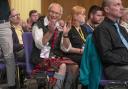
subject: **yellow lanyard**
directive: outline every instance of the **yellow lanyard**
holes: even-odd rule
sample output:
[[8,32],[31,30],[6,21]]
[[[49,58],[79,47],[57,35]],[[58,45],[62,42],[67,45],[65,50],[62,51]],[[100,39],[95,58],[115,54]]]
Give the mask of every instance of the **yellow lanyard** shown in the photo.
[[82,40],[85,42],[86,40],[82,31],[82,29],[79,29],[78,32]]

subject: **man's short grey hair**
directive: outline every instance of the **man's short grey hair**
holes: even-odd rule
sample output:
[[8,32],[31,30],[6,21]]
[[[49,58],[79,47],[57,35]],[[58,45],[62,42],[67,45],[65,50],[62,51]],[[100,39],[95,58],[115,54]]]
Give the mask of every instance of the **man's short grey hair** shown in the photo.
[[53,6],[56,5],[60,7],[60,13],[63,14],[63,7],[58,3],[51,3],[48,8],[49,12]]
[[102,4],[102,8],[106,7],[106,6],[110,5],[110,4],[112,0],[103,0]]

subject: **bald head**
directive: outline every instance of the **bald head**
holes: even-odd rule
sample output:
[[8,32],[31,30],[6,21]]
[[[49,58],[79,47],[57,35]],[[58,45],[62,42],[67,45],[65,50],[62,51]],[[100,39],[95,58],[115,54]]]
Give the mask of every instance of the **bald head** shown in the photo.
[[122,1],[120,0],[103,0],[102,6],[105,12],[105,15],[109,18],[113,20],[118,19],[121,17],[122,13],[123,6],[122,5]]
[[103,8],[110,5],[114,0],[103,0],[102,5]]

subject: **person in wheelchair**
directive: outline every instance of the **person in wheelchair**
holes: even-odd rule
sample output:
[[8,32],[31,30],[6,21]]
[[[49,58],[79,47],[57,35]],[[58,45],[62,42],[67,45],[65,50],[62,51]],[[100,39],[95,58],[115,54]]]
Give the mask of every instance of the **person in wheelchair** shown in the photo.
[[61,59],[55,57],[60,57],[62,56],[62,52],[60,50],[59,43],[60,45],[61,36],[60,38],[62,30],[60,26],[59,21],[60,20],[63,13],[63,9],[61,5],[57,3],[51,3],[48,8],[48,14],[47,16],[43,16],[39,18],[37,22],[33,25],[32,29],[32,33],[34,41],[34,46],[32,52],[32,57],[31,62],[34,66],[33,72],[38,72],[37,70],[41,68],[43,65],[43,69],[47,71],[49,70],[47,69],[51,69],[50,65],[47,65],[47,63],[49,64],[49,61],[52,65],[53,72],[54,71],[55,71],[54,76],[49,78],[49,82],[53,87],[53,89],[61,89],[62,87],[65,76],[66,70],[66,64],[61,62],[57,59]]

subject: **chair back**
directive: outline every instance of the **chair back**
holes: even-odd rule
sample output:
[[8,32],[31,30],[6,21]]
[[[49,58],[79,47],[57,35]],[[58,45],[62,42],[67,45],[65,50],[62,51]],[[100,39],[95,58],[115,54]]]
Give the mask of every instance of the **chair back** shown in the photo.
[[31,74],[32,70],[32,65],[30,64],[30,60],[33,46],[33,41],[32,32],[24,32],[23,35],[23,41],[25,54],[26,68],[26,72],[29,74]]

